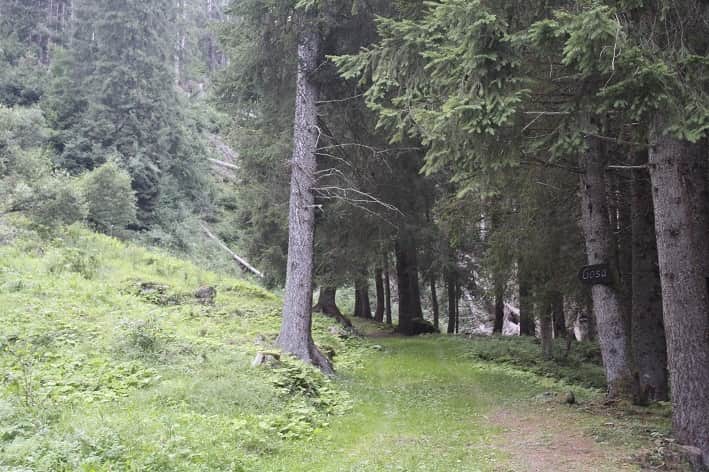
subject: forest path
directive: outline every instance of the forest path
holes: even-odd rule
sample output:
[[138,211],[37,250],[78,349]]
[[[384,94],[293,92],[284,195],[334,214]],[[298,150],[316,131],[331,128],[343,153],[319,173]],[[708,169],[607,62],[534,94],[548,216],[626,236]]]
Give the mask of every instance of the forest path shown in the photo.
[[559,403],[538,400],[543,388],[525,376],[495,365],[477,364],[464,357],[459,344],[440,337],[392,338],[376,339],[384,348],[367,357],[367,364],[353,372],[340,374],[354,402],[353,411],[343,417],[333,419],[331,425],[307,443],[295,443],[286,450],[263,460],[263,470],[274,471],[505,471],[605,471],[638,470],[620,460],[628,454],[605,445],[601,446],[584,434],[578,424],[589,419],[589,415]]

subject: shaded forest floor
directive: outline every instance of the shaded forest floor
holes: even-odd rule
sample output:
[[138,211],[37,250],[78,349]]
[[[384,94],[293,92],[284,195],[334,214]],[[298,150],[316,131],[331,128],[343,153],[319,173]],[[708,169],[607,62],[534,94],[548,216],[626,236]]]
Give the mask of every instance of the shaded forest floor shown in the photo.
[[[358,321],[359,330],[374,337],[350,336],[332,329],[332,320],[316,315],[313,326],[316,343],[334,353],[338,376],[329,380],[313,369],[286,358],[267,368],[250,365],[258,351],[270,351],[280,324],[280,299],[253,284],[210,272],[158,251],[151,251],[74,227],[47,238],[22,225],[12,226],[0,224],[0,471],[468,471],[635,470],[663,465],[662,451],[668,447],[668,407],[637,408],[603,405],[594,350],[580,345],[566,361],[539,362],[539,346],[533,340],[436,336],[396,338],[384,327]],[[203,285],[216,288],[215,299],[201,300],[194,293]],[[572,389],[579,404],[567,406],[562,399]]]
[[[263,470],[284,471],[515,471],[605,471],[638,470],[659,466],[641,458],[652,452],[652,432],[666,429],[667,424],[660,412],[639,411],[635,414],[625,410],[618,416],[601,405],[599,392],[580,387],[574,387],[499,364],[472,362],[466,341],[435,336],[412,339],[377,336],[376,341],[382,350],[366,359],[364,366],[351,375],[343,374],[343,382],[354,400],[353,413],[334,420],[328,429],[305,444],[293,444],[280,454],[263,460]],[[572,388],[582,405],[569,406],[564,403],[564,393]]]

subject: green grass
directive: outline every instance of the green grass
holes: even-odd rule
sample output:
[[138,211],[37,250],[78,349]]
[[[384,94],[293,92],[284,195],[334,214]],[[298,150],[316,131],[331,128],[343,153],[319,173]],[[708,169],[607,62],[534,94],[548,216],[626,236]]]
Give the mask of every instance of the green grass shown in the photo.
[[[329,333],[333,320],[316,315],[313,332],[317,343],[334,351],[338,377],[330,380],[313,369],[286,358],[275,368],[254,368],[250,364],[258,350],[270,350],[279,328],[281,299],[250,283],[207,271],[176,258],[128,244],[74,227],[47,241],[28,231],[0,227],[0,336],[0,470],[19,471],[489,471],[510,470],[502,432],[488,416],[501,408],[513,411],[550,407],[539,402],[545,392],[573,389],[585,406],[600,396],[600,390],[585,387],[596,383],[592,350],[577,349],[566,366],[539,362],[539,346],[528,340],[472,339],[435,335],[407,339],[391,337],[390,329],[355,319],[359,331],[379,338],[341,338]],[[604,417],[579,411],[578,423],[597,439],[638,446],[649,431],[658,430],[655,420],[615,422],[622,426],[609,432]],[[215,304],[199,304],[192,293],[203,284],[217,287]]]
[[[295,439],[309,436],[332,416],[344,412],[349,404],[346,393],[330,387],[331,382],[315,371],[287,359],[281,369],[255,369],[249,365],[256,352],[277,336],[281,300],[253,284],[213,274],[183,261],[72,227],[50,242],[24,231],[0,250],[0,470],[251,470],[260,457]],[[334,348],[343,367],[357,358],[359,340],[343,341],[326,333],[330,321],[318,318],[314,326],[317,340]],[[217,287],[215,305],[201,305],[191,294],[203,284]],[[142,281],[160,285],[162,293],[143,293],[139,288]]]
[[574,342],[568,355],[565,355],[566,345],[566,339],[554,339],[553,354],[553,360],[544,360],[541,355],[541,344],[538,338],[525,337],[479,336],[473,338],[468,344],[466,357],[474,360],[489,361],[513,366],[539,375],[564,381],[576,385],[597,389],[605,389],[606,383],[599,347],[595,344],[587,342]]

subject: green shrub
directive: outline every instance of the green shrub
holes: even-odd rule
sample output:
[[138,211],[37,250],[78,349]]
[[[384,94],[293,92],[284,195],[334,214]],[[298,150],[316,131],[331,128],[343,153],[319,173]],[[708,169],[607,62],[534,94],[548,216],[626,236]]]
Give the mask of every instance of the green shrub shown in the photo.
[[88,211],[88,220],[100,231],[111,234],[136,222],[136,197],[131,185],[131,178],[128,172],[120,167],[114,160],[110,160],[96,169],[85,174],[82,178],[82,185]]
[[62,175],[54,175],[43,179],[33,185],[31,196],[27,195],[27,200],[19,204],[20,208],[25,208],[33,221],[40,226],[53,227],[72,224],[84,220],[87,214],[87,208],[83,196],[78,187],[75,179]]

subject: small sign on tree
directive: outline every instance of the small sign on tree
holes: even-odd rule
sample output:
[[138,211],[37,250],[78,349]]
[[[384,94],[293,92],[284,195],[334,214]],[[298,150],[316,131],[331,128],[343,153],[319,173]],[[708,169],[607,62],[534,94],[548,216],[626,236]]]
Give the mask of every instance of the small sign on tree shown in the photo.
[[593,285],[597,284],[612,285],[612,279],[610,267],[608,264],[596,264],[587,266],[581,268],[578,275],[579,280],[584,284]]

